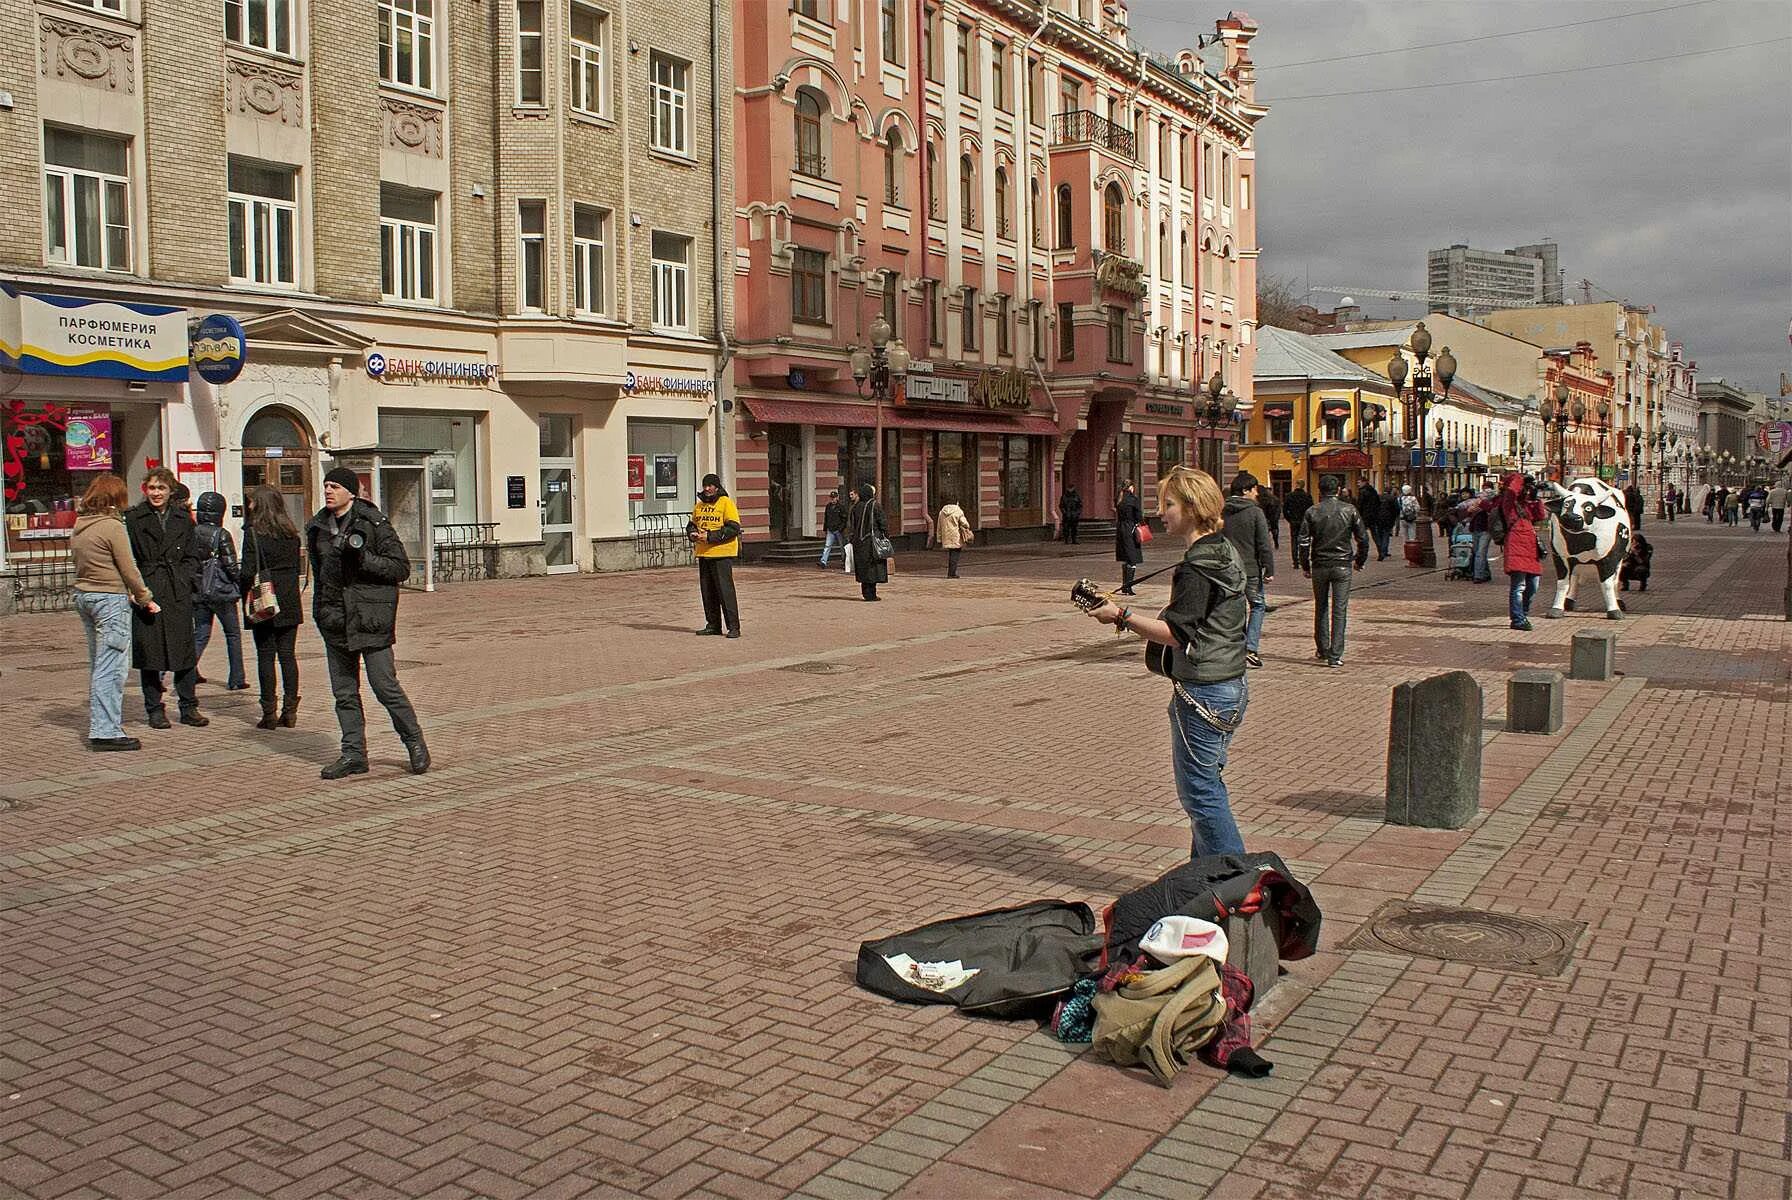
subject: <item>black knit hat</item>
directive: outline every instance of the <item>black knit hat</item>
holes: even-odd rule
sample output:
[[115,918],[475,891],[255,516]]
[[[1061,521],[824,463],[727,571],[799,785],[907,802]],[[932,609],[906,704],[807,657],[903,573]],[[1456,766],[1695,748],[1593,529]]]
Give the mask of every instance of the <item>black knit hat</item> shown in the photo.
[[324,482],[336,484],[353,494],[358,494],[360,485],[359,478],[354,471],[346,467],[338,466],[325,473]]

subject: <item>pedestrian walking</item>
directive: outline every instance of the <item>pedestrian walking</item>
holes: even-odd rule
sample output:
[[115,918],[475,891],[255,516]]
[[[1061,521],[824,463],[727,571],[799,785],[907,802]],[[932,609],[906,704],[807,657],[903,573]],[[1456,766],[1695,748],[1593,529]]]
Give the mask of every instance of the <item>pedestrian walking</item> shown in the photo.
[[1788,488],[1785,481],[1781,479],[1776,481],[1767,493],[1767,504],[1771,513],[1771,530],[1776,534],[1781,533],[1787,505]]
[[1642,529],[1646,497],[1637,482],[1631,481],[1623,491],[1626,509],[1630,518],[1632,531]]
[[939,545],[947,551],[948,563],[947,578],[959,578],[959,566],[963,548],[973,540],[974,532],[963,510],[956,502],[948,501],[939,511],[935,525],[935,536]]
[[411,565],[402,542],[384,514],[370,502],[358,497],[359,478],[349,468],[335,467],[324,475],[324,505],[304,527],[313,577],[313,618],[323,641],[341,735],[340,757],[319,773],[328,781],[369,771],[360,683],[363,664],[371,690],[385,709],[407,752],[411,774],[426,773],[431,760],[416,714],[398,679],[394,654],[399,585],[409,577]]
[[1491,582],[1490,556],[1493,544],[1492,519],[1492,506],[1497,494],[1490,485],[1484,489],[1473,503],[1474,507],[1469,523],[1469,528],[1474,539],[1470,578],[1473,583]]
[[1336,476],[1326,475],[1320,480],[1321,502],[1305,514],[1295,545],[1297,564],[1312,582],[1315,601],[1314,630],[1317,658],[1333,668],[1341,667],[1344,658],[1347,612],[1353,569],[1360,570],[1366,565],[1369,541],[1362,519],[1355,506],[1340,497],[1340,482]]
[[858,488],[858,498],[849,514],[849,527],[855,575],[861,586],[862,599],[869,602],[880,600],[877,586],[888,582],[888,554],[879,552],[888,549],[888,529],[885,517],[875,499],[876,489],[871,483],[861,483]]
[[1247,602],[1249,606],[1245,636],[1245,661],[1248,669],[1261,668],[1260,639],[1266,612],[1266,584],[1274,578],[1274,556],[1269,523],[1258,502],[1260,484],[1253,474],[1241,471],[1232,479],[1223,511],[1223,532],[1237,553],[1244,570]]
[[1066,484],[1061,494],[1059,508],[1060,513],[1061,539],[1068,544],[1078,544],[1078,531],[1083,510],[1083,499],[1075,484]]
[[1639,531],[1632,534],[1629,548],[1621,564],[1619,574],[1622,591],[1629,591],[1631,582],[1637,583],[1639,592],[1646,593],[1652,569],[1653,547]]
[[1758,534],[1767,514],[1767,490],[1759,484],[1753,484],[1743,495],[1742,506],[1751,524],[1753,532]]
[[726,628],[726,638],[741,637],[737,596],[732,574],[734,562],[738,556],[741,525],[738,509],[716,473],[703,475],[698,498],[686,527],[698,568],[701,599],[705,615],[705,625],[696,632],[699,636],[721,635]]
[[[210,491],[199,495],[193,549],[199,563],[193,603],[195,660],[201,663],[212,634],[214,619],[223,631],[228,663],[227,690],[245,690],[248,686],[245,676],[241,629],[238,610],[242,592],[238,558],[231,534],[221,526],[228,506],[223,495]],[[207,682],[202,673],[197,682]]]
[[1298,552],[1296,546],[1301,523],[1307,513],[1313,506],[1313,501],[1309,492],[1302,486],[1297,486],[1291,490],[1283,503],[1283,514],[1290,528],[1291,538],[1291,554],[1295,554],[1295,564],[1298,568]]
[[1264,513],[1270,532],[1273,547],[1279,551],[1279,528],[1282,512],[1281,501],[1273,489],[1259,486],[1258,493],[1258,502]]
[[107,471],[95,476],[78,504],[78,514],[69,542],[75,568],[74,603],[86,635],[90,669],[88,741],[91,750],[105,752],[139,750],[140,741],[123,733],[123,695],[132,640],[132,608],[139,605],[155,616],[161,610],[138,568],[121,513],[129,498],[123,478]]
[[1401,497],[1390,489],[1381,494],[1379,521],[1371,526],[1371,533],[1376,537],[1379,554],[1378,561],[1386,559],[1390,555],[1392,534],[1400,522]]
[[[251,634],[256,652],[261,716],[257,729],[294,728],[300,696],[296,644],[297,631],[303,619],[300,592],[300,533],[286,510],[281,493],[266,485],[255,488],[248,496],[241,564],[243,594],[248,603]],[[276,608],[272,615],[257,616],[255,606],[259,588],[270,583]],[[276,667],[280,685],[278,712],[276,708]]]
[[1741,510],[1741,492],[1737,491],[1728,491],[1723,498],[1725,523],[1733,527],[1739,527]]
[[1137,566],[1144,562],[1143,543],[1138,528],[1144,524],[1144,514],[1134,484],[1129,480],[1124,485],[1116,503],[1116,539],[1115,552],[1116,560],[1122,564],[1123,583],[1118,593],[1132,596]]
[[1677,511],[1680,500],[1680,494],[1678,488],[1672,484],[1668,484],[1664,492],[1664,509],[1666,520],[1670,523],[1675,523]]
[[1706,492],[1700,508],[1709,524],[1713,521],[1715,513],[1720,511],[1719,494],[1706,486]]
[[824,508],[823,520],[824,544],[819,561],[820,568],[827,568],[833,551],[843,544],[848,506],[841,498],[838,488],[829,491],[829,498]]
[[1541,547],[1538,531],[1548,512],[1537,497],[1535,482],[1518,472],[1509,472],[1502,479],[1502,489],[1494,503],[1491,523],[1495,540],[1502,547],[1503,565],[1509,581],[1509,624],[1513,630],[1531,631],[1528,613],[1541,579]]
[[1187,546],[1174,574],[1169,604],[1156,619],[1109,601],[1091,611],[1092,618],[1167,649],[1173,690],[1169,706],[1173,774],[1178,797],[1191,822],[1191,857],[1245,853],[1223,777],[1230,742],[1245,718],[1249,700],[1244,641],[1248,609],[1245,593],[1245,568],[1223,530],[1224,497],[1215,481],[1203,471],[1177,465],[1158,481],[1159,509],[1168,534]]
[[1416,540],[1418,519],[1421,511],[1420,501],[1410,484],[1403,484],[1399,501],[1399,525],[1402,542],[1410,542]]
[[156,597],[156,611],[140,605],[132,609],[132,662],[137,668],[149,726],[157,730],[171,727],[166,711],[163,673],[173,672],[181,723],[201,728],[210,722],[199,710],[196,689],[198,676],[194,640],[193,592],[197,565],[193,547],[194,526],[183,505],[176,500],[177,481],[170,469],[159,467],[148,471],[143,487],[145,499],[123,513],[132,553],[147,588]]

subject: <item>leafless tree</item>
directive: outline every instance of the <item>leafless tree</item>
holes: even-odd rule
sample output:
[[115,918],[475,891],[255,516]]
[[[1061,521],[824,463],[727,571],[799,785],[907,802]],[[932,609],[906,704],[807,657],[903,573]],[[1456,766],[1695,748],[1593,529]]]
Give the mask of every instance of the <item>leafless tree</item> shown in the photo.
[[1258,275],[1257,298],[1257,320],[1260,325],[1299,330],[1303,327],[1297,316],[1297,309],[1304,303],[1302,291],[1293,278],[1266,273]]

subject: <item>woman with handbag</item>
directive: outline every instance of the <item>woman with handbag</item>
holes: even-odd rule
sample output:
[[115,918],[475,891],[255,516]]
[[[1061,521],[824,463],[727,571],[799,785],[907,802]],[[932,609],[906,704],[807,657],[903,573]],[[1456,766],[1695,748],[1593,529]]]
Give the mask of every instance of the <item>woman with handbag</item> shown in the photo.
[[1246,678],[1245,635],[1249,609],[1244,568],[1235,549],[1223,534],[1224,495],[1206,472],[1178,465],[1158,481],[1160,513],[1169,535],[1186,543],[1187,550],[1174,572],[1170,603],[1156,619],[1109,601],[1090,611],[1095,619],[1175,652],[1169,656],[1173,693],[1169,706],[1175,786],[1192,826],[1191,858],[1245,852],[1222,775],[1230,742],[1245,717],[1249,697]]
[[888,560],[894,554],[885,517],[875,500],[875,487],[869,483],[861,483],[858,488],[858,498],[850,514],[848,527],[853,549],[853,569],[865,601],[878,601],[877,585],[888,582]]
[[1149,528],[1145,523],[1142,506],[1133,483],[1129,480],[1125,484],[1116,504],[1116,560],[1122,564],[1123,582],[1118,594],[1132,595],[1137,566],[1144,562],[1143,546],[1150,538]]
[[[295,633],[303,618],[299,592],[300,544],[299,532],[285,509],[280,492],[263,485],[249,493],[241,561],[245,608],[256,651],[262,717],[255,728],[295,727],[299,699]],[[282,683],[282,700],[276,717],[274,687],[276,659]]]

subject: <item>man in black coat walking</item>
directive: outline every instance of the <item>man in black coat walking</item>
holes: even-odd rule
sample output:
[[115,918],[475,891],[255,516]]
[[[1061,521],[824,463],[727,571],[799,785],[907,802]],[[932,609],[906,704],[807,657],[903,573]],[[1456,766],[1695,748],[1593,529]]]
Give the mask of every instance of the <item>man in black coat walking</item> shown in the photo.
[[430,757],[417,717],[397,678],[394,654],[398,585],[408,578],[411,566],[405,548],[384,514],[370,502],[356,498],[359,482],[355,472],[339,466],[325,474],[324,505],[304,529],[313,571],[313,617],[326,646],[328,668],[342,737],[340,759],[321,770],[321,778],[332,780],[368,772],[364,717],[360,692],[360,668],[364,662],[369,685],[388,713],[408,753],[410,772],[420,775],[429,769]]
[[171,729],[165,706],[164,672],[173,672],[182,724],[204,728],[210,720],[199,712],[196,689],[198,675],[194,633],[194,587],[199,561],[194,544],[195,527],[184,504],[174,501],[178,481],[170,469],[158,467],[148,472],[143,486],[146,499],[125,511],[124,520],[133,555],[147,587],[157,599],[157,610],[135,605],[131,610],[133,665],[138,669],[149,727],[156,729]]
[[1332,474],[1321,478],[1321,503],[1306,512],[1298,532],[1295,548],[1296,563],[1312,581],[1315,601],[1314,627],[1317,658],[1333,668],[1341,667],[1344,653],[1347,610],[1353,569],[1360,570],[1366,564],[1370,540],[1357,507],[1340,497],[1340,481]]
[[1067,484],[1062,492],[1060,501],[1061,539],[1065,544],[1076,544],[1078,540],[1078,529],[1083,509],[1083,500],[1075,484]]
[[1246,593],[1249,609],[1245,634],[1245,660],[1247,668],[1261,668],[1260,640],[1266,609],[1265,584],[1274,578],[1274,556],[1269,522],[1259,503],[1259,483],[1251,473],[1241,471],[1232,480],[1223,513],[1223,533],[1236,551],[1245,571]]
[[1298,568],[1299,562],[1296,545],[1302,520],[1313,505],[1311,494],[1302,486],[1296,486],[1288,495],[1283,504],[1283,512],[1291,531],[1291,551],[1296,551],[1295,563]]

